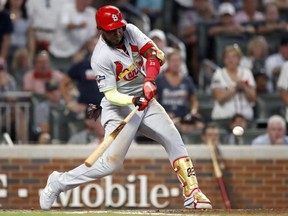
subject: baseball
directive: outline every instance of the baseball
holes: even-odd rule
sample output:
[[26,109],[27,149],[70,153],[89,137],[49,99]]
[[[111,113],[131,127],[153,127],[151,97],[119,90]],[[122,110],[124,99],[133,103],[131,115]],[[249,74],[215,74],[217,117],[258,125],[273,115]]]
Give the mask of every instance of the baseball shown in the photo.
[[237,126],[235,127],[234,127],[232,131],[235,136],[242,136],[244,132],[244,129],[242,127],[238,126]]

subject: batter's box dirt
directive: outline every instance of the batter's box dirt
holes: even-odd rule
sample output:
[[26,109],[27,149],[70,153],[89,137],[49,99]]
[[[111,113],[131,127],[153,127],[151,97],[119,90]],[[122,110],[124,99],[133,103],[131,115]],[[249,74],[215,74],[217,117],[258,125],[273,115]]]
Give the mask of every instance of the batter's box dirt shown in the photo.
[[249,215],[260,216],[288,216],[288,209],[258,209],[250,210],[246,209],[224,210],[218,210],[220,209],[212,210],[198,210],[190,209],[192,210],[187,209],[179,210],[171,209],[169,210],[118,210],[98,211],[76,210],[77,211],[69,210],[70,211],[62,210],[41,211],[13,210],[0,210],[0,216],[19,216],[17,215],[26,216],[30,215],[37,216],[92,216],[92,215],[96,216],[100,215],[107,216],[119,216],[123,215],[128,216],[138,215],[145,216],[179,216],[183,215],[184,216],[188,215],[197,216],[241,216]]

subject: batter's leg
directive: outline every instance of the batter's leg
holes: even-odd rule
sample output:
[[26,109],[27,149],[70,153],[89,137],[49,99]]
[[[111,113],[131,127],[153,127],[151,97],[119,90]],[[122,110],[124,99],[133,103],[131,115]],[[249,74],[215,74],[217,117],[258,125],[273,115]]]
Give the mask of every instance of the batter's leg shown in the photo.
[[[143,118],[144,112],[137,112],[127,124],[109,147],[98,160],[94,163],[92,167],[87,167],[83,164],[70,171],[61,173],[56,171],[51,174],[47,180],[47,184],[40,196],[40,205],[42,209],[46,210],[50,209],[53,203],[57,197],[60,193],[76,187],[80,185],[100,178],[109,175],[119,168],[122,164],[129,148],[131,143],[133,140],[137,131],[142,118]],[[105,126],[106,134],[110,134],[120,123],[123,119],[122,116],[114,117],[114,120],[110,120],[109,122],[105,122]],[[128,113],[135,107],[126,108],[123,113]],[[112,115],[113,115],[113,112],[108,112]]]
[[195,173],[191,158],[189,156],[182,139],[180,134],[176,128],[174,124],[162,106],[155,100],[152,100],[150,105],[144,118],[139,128],[139,132],[148,137],[160,143],[165,149],[168,154],[169,159],[172,166],[177,175],[178,178],[182,184],[183,188],[183,195],[185,199],[184,204],[185,208],[212,208],[211,202],[209,200],[200,190],[198,184],[197,178]]

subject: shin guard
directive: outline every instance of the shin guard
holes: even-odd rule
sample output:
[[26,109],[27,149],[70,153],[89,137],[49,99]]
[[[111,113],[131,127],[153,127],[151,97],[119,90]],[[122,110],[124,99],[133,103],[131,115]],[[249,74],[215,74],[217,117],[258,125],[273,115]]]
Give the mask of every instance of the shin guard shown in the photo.
[[178,179],[179,179],[182,184],[183,188],[183,194],[185,197],[189,197],[193,191],[194,189],[198,188],[198,183],[195,172],[193,166],[192,161],[190,157],[186,156],[187,157],[182,157],[177,159],[173,162],[173,166],[174,170],[177,174]]

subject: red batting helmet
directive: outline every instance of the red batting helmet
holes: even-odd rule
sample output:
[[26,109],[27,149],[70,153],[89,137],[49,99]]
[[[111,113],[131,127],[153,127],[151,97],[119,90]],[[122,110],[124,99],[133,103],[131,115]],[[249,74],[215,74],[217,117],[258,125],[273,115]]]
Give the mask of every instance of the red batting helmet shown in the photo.
[[110,5],[106,6],[104,6],[99,9],[96,14],[96,20],[97,26],[107,31],[113,30],[119,28],[126,26],[127,22],[124,20],[120,11],[118,8]]

